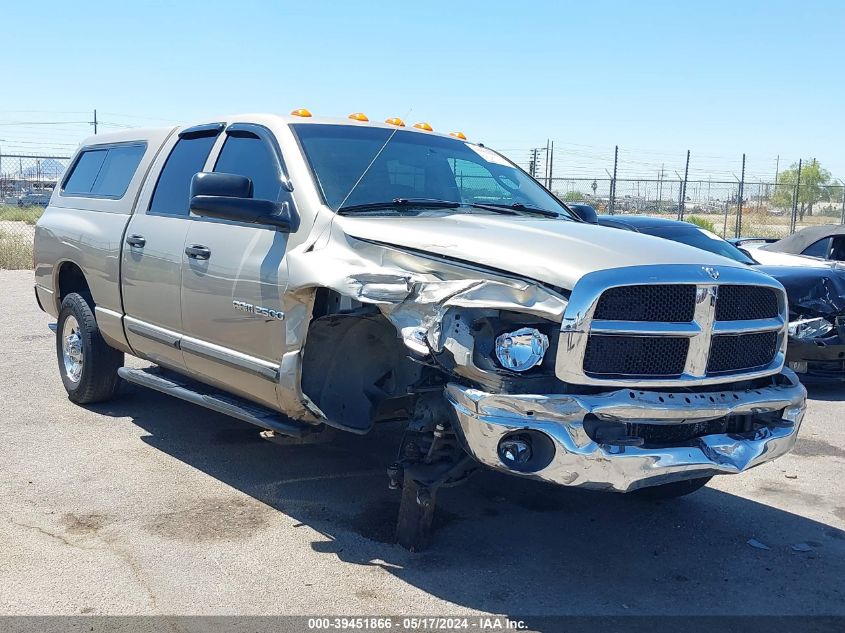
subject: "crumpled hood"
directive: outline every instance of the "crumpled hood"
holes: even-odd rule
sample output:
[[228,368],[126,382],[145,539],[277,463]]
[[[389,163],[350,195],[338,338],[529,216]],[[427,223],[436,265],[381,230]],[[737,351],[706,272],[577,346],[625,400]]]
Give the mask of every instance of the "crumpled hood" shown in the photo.
[[791,314],[806,317],[813,317],[817,316],[832,317],[845,314],[845,271],[827,267],[783,266],[754,266],[757,270],[767,273],[783,284],[787,292]]
[[692,247],[653,236],[573,221],[517,216],[451,214],[437,217],[337,217],[335,221],[341,223],[343,231],[350,236],[417,250],[475,263],[569,289],[585,274],[602,269],[655,264],[691,264],[724,267],[745,267],[732,260]]

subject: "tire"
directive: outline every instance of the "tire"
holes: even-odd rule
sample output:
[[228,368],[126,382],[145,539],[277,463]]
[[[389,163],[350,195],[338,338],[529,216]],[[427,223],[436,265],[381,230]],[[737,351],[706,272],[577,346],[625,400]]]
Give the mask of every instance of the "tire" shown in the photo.
[[695,492],[705,486],[713,477],[709,476],[664,484],[640,489],[634,493],[643,498],[654,500],[669,499],[684,496]]
[[116,371],[124,364],[124,354],[106,344],[100,333],[91,305],[80,294],[72,293],[63,298],[56,330],[56,348],[58,365],[62,381],[70,400],[78,404],[86,404],[104,401],[113,397],[118,390],[120,381]]

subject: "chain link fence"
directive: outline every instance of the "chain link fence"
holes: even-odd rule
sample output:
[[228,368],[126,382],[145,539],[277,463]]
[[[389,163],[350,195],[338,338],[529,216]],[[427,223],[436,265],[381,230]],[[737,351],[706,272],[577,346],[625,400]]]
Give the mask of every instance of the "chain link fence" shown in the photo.
[[638,179],[556,178],[547,179],[546,184],[555,195],[564,201],[589,203],[601,213],[650,215],[688,220],[692,217],[723,237],[765,237],[782,238],[808,226],[845,223],[845,193],[842,185],[829,185],[822,189],[815,185],[780,185],[770,182],[749,182],[701,180]]
[[68,165],[69,157],[63,156],[0,155],[0,269],[24,269],[32,267],[32,248],[34,233],[34,226],[49,201],[52,192]]
[[[845,223],[845,188],[841,183],[820,188],[816,185],[779,185],[771,182],[664,179],[549,177],[540,180],[563,201],[590,203],[601,213],[650,215],[695,221],[724,237],[784,237],[807,226]],[[29,268],[32,264],[32,245],[35,225],[69,162],[68,156],[33,156],[17,155],[0,155],[0,268]],[[472,190],[475,176],[461,173],[462,186]]]

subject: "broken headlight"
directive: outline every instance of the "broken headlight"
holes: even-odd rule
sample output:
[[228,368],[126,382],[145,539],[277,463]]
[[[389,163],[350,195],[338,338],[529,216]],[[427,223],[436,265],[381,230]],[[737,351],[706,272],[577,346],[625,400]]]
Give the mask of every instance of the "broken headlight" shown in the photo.
[[788,332],[789,336],[802,340],[818,338],[826,336],[831,332],[833,326],[826,318],[818,317],[819,318],[798,319],[789,323],[788,328]]
[[529,370],[542,362],[549,345],[549,340],[547,336],[535,328],[524,327],[511,332],[505,332],[497,337],[495,343],[495,350],[496,358],[503,368],[514,371],[521,372]]

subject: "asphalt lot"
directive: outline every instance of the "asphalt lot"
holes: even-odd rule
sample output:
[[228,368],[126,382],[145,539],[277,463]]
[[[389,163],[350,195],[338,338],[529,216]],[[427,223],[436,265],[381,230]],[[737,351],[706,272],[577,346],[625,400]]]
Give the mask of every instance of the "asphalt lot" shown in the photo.
[[[396,449],[395,429],[384,429],[372,437],[341,436],[330,445],[280,446],[260,439],[255,427],[156,393],[125,385],[119,400],[82,409],[68,401],[58,377],[50,318],[35,306],[31,271],[0,272],[0,614],[460,614],[482,612],[505,614],[845,614],[845,387],[814,390],[795,453],[743,475],[717,478],[705,489],[685,499],[658,503],[622,496],[558,488],[487,472],[442,495],[438,531],[430,550],[413,555],[390,542],[399,495],[387,489],[385,469]],[[751,547],[751,538],[771,549]]]

